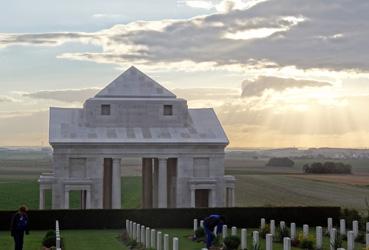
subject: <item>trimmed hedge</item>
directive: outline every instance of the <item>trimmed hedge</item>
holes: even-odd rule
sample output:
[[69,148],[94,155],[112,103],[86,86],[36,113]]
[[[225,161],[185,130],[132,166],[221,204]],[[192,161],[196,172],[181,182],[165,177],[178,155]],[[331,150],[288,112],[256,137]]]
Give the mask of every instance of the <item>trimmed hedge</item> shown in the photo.
[[[100,209],[78,210],[39,210],[29,211],[30,230],[47,230],[55,228],[55,220],[59,220],[61,229],[118,229],[125,226],[125,220],[128,219],[156,228],[192,228],[194,218],[202,219],[210,214],[217,213],[224,215],[226,219],[226,224],[239,227],[246,226],[249,228],[259,226],[260,218],[273,219],[277,221],[283,220],[287,222],[294,222],[301,225],[305,223],[311,226],[326,225],[327,218],[332,217],[336,222],[340,215],[340,207],[247,207],[243,208],[190,208],[168,209],[130,209],[104,210]],[[14,212],[7,211],[0,211],[0,230],[9,230],[11,217]]]

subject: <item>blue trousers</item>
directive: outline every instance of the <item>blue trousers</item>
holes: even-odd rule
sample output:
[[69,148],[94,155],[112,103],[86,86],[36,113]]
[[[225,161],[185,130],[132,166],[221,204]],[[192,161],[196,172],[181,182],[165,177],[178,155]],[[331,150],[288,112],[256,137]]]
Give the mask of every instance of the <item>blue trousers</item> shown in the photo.
[[15,250],[23,250],[23,243],[24,235],[24,231],[15,231],[13,236],[15,245]]
[[[204,223],[204,228],[206,235],[206,242],[207,248],[211,248],[209,247],[211,246],[214,239],[214,235],[213,232],[214,228],[207,228],[209,227],[205,224]],[[221,225],[218,225],[217,228],[217,235],[221,233],[222,228]]]

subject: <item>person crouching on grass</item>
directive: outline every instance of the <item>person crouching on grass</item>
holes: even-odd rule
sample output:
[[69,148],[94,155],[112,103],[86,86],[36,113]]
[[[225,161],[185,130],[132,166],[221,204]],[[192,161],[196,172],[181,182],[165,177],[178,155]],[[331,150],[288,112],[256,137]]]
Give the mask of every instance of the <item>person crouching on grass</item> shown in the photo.
[[207,248],[209,249],[211,246],[214,239],[214,237],[213,232],[215,227],[217,227],[217,231],[216,232],[217,235],[221,234],[223,226],[225,222],[225,220],[224,216],[216,214],[213,214],[204,219],[204,228],[206,235],[206,240]]
[[29,234],[29,222],[27,212],[28,210],[26,206],[22,205],[17,212],[13,215],[11,223],[11,236],[13,237],[15,245],[15,250],[21,250],[23,249],[23,245],[24,233]]

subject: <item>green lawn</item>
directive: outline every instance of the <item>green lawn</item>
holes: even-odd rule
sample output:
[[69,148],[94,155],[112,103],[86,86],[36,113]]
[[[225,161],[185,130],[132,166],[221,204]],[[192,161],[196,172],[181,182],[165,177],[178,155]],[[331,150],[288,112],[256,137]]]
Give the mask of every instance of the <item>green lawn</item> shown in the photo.
[[[61,234],[65,241],[65,245],[66,249],[71,250],[100,250],[104,249],[111,250],[128,250],[118,239],[119,233],[122,231],[118,230],[65,230],[61,232]],[[46,231],[32,231],[29,236],[25,236],[24,250],[40,250],[41,246],[42,239]],[[14,249],[14,245],[13,240],[8,232],[0,231],[0,250],[10,250]]]

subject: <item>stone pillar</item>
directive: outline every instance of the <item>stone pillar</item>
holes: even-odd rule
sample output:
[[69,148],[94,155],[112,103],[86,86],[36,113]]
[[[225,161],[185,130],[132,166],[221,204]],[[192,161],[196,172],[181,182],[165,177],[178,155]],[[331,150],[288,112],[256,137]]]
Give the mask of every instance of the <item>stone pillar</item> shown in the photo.
[[158,207],[161,208],[167,208],[167,159],[163,158],[160,158],[159,161],[159,168],[158,166],[159,171],[158,190]]
[[295,240],[296,236],[296,223],[291,223],[290,226],[290,236],[291,240]]
[[69,190],[65,190],[64,193],[64,209],[69,209]]
[[266,234],[266,250],[272,250],[273,248],[273,235],[271,234]]
[[191,208],[195,208],[196,204],[195,203],[195,189],[193,188],[191,188],[191,202],[190,206],[191,204]]
[[193,228],[194,234],[198,228],[198,221],[199,220],[195,219],[193,221]]
[[306,224],[304,224],[303,227],[303,237],[304,239],[308,239],[309,233],[309,226]]
[[142,161],[142,187],[142,207],[145,208],[151,208],[153,203],[152,195],[153,197],[152,170],[152,159],[150,158],[143,158]]
[[251,249],[258,249],[257,245],[258,247],[259,245],[259,232],[257,231],[253,231],[253,236],[252,234],[253,242],[253,248]]
[[91,209],[91,192],[92,191],[88,190],[86,192],[86,209]]
[[141,241],[141,225],[140,224],[136,224],[136,239],[137,243],[140,243]]
[[241,228],[241,250],[246,250],[247,248],[247,229],[243,228],[242,230]]
[[162,234],[159,230],[157,233],[156,246],[156,250],[161,250],[162,246]]
[[146,227],[145,238],[145,247],[148,248],[150,247],[151,242],[150,240],[151,232],[149,227]]
[[203,228],[204,228],[204,220],[200,220],[200,227]]
[[39,208],[40,210],[45,209],[45,192],[44,188],[41,188],[40,186],[39,193]]
[[146,229],[144,225],[141,225],[141,227],[140,234],[141,232],[140,237],[141,241],[140,241],[144,246],[145,244],[145,234],[146,230],[144,229]]
[[323,230],[321,226],[317,226],[316,229],[316,249],[320,250],[321,248],[322,250],[323,242]]
[[117,158],[115,158],[113,159],[112,168],[112,208],[115,209],[120,209],[121,207],[121,159]]
[[159,178],[158,163],[159,165],[158,159],[153,159],[153,179],[152,181],[153,185],[152,192],[153,208],[158,208],[158,176]]
[[352,231],[348,231],[347,234],[347,250],[354,250],[354,240],[355,242],[354,232]]
[[291,250],[291,239],[287,237],[284,237],[283,240],[283,250]]
[[137,229],[136,224],[134,221],[132,224],[132,236],[133,240],[136,240],[136,234],[137,236],[136,232],[136,227]]
[[342,235],[342,236],[346,234],[346,224],[345,219],[341,219],[340,222],[340,235]]

